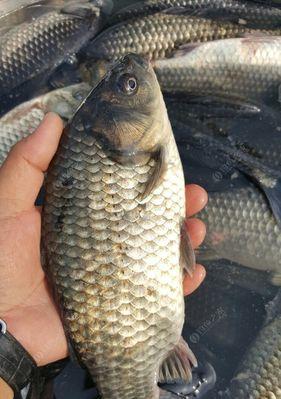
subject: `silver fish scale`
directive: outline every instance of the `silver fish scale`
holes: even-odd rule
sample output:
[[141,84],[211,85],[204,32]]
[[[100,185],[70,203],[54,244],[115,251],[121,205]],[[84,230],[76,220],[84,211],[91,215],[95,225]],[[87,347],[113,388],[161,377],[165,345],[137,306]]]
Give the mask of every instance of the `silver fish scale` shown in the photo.
[[281,326],[281,318],[279,317],[262,329],[257,338],[248,352],[238,373],[232,382],[230,390],[231,394],[231,398],[233,397],[241,399],[257,398],[268,399],[281,399],[281,338],[280,334]]
[[11,148],[15,144],[21,139],[27,136],[35,130],[38,126],[42,120],[45,114],[43,109],[34,108],[26,114],[21,115],[21,118],[14,119],[9,122],[11,123],[6,123],[0,119],[0,165],[2,164]]
[[90,89],[88,85],[83,83],[55,90],[19,105],[0,118],[0,165],[4,160],[13,145],[23,138],[35,131],[47,112],[55,112],[65,119],[69,119],[73,115],[81,100],[81,96],[86,95]]
[[264,96],[272,96],[276,101],[278,98],[278,90],[281,78],[281,65],[280,61],[281,49],[281,37],[265,37],[254,37],[251,39],[230,39],[222,42],[220,41],[207,43],[200,45],[192,51],[182,57],[177,57],[167,60],[161,60],[157,61],[155,70],[160,84],[163,90],[167,92],[185,92],[208,93],[222,95],[231,95],[239,97],[244,97],[256,100]]
[[142,399],[157,398],[159,394],[155,390],[159,367],[164,357],[179,341],[184,318],[184,306],[182,286],[182,270],[179,264],[179,254],[180,226],[185,216],[185,198],[183,173],[174,139],[169,146],[169,167],[162,183],[143,205],[137,199],[150,175],[154,164],[153,160],[142,166],[126,167],[110,160],[93,137],[83,137],[83,143],[80,134],[71,133],[71,137],[64,139],[56,156],[47,179],[47,193],[43,221],[43,241],[48,249],[48,272],[56,285],[63,304],[66,328],[78,352],[97,384],[103,399]]
[[87,24],[83,19],[55,12],[50,12],[31,23],[27,23],[15,28],[4,36],[0,45],[0,89],[3,94],[34,76],[60,63],[66,57],[67,53],[75,50],[77,46],[77,40],[81,41],[81,33],[87,29]]
[[192,13],[192,11],[205,12],[207,14],[213,11],[214,16],[220,17],[220,15],[231,16],[243,19],[245,24],[252,23],[260,25],[264,28],[280,27],[281,11],[279,8],[275,7],[247,2],[242,2],[239,0],[169,0],[154,1],[156,0],[146,0],[143,4],[137,3],[122,9],[113,16],[110,21],[112,23],[121,22],[127,19],[141,16],[167,9],[171,7],[181,7]]
[[[281,282],[280,275],[281,266],[280,259],[281,237],[281,231],[262,193],[253,186],[243,189],[231,190],[227,192],[210,193],[208,205],[198,216],[207,224],[207,236],[203,246],[215,252],[217,258],[225,258],[255,269],[272,271],[274,273],[273,282],[280,286]],[[202,254],[204,258],[204,251]]]
[[180,15],[156,14],[147,17],[139,18],[121,23],[106,30],[95,39],[91,46],[91,54],[97,58],[111,60],[115,60],[128,53],[135,53],[148,56],[152,59],[160,59],[171,55],[173,51],[183,44],[191,42],[203,42],[207,41],[240,36],[244,33],[249,33],[253,31],[237,24],[219,22],[206,19]]

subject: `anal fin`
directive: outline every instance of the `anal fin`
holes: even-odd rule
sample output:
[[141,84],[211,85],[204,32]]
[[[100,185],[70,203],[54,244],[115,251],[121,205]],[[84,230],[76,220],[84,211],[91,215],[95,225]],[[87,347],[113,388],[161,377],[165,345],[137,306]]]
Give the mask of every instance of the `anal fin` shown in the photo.
[[192,378],[192,374],[191,370],[192,366],[197,367],[197,361],[195,356],[192,351],[182,337],[174,349],[164,361],[161,367],[159,375],[159,383],[169,383],[179,381],[185,382],[189,382]]

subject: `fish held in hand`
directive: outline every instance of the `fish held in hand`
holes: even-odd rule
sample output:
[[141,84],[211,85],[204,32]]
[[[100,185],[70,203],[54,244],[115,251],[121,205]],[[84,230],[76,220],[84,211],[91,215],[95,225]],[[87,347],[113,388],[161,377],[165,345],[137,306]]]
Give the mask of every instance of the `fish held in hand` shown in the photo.
[[160,88],[152,66],[144,59],[136,55],[127,55],[118,62],[84,100],[64,132],[57,152],[48,171],[42,226],[42,240],[45,256],[45,268],[60,303],[66,332],[78,357],[87,368],[96,383],[103,399],[146,399],[159,397],[158,381],[182,380],[187,381],[191,379],[191,364],[196,364],[196,359],[181,336],[184,319],[184,306],[182,281],[184,268],[191,272],[194,268],[194,257],[189,238],[184,228],[185,212],[185,191],[182,167]]

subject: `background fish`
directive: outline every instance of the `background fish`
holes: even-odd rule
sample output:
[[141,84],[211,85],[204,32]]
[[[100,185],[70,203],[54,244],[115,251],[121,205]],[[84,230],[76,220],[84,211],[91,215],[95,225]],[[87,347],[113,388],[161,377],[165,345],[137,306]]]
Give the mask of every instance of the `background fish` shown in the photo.
[[[45,249],[46,271],[57,291],[63,311],[63,318],[67,333],[80,359],[88,369],[96,383],[103,398],[146,399],[160,397],[156,383],[159,378],[164,381],[180,379],[185,381],[191,379],[190,362],[196,365],[196,360],[186,344],[180,337],[184,319],[184,305],[182,287],[182,268],[185,263],[190,271],[194,266],[193,253],[187,235],[182,227],[185,217],[185,199],[184,180],[180,161],[158,82],[151,66],[143,59],[135,55],[128,55],[117,64],[82,103],[65,132],[56,155],[49,170],[46,185],[46,200],[43,213],[42,243]],[[160,375],[159,368],[164,360]]]
[[[189,15],[177,15],[165,13],[158,13],[145,17],[137,18],[112,26],[104,31],[88,45],[85,51],[88,57],[99,59],[105,59],[111,61],[115,60],[129,52],[147,56],[151,59],[157,59],[171,56],[174,50],[187,43],[199,42],[229,38],[234,37],[240,37],[246,33],[250,33],[254,31],[249,28],[229,22],[215,21],[198,17],[192,17]],[[273,30],[276,35],[280,34],[280,30]],[[271,31],[265,31],[269,34]]]
[[238,189],[231,189],[221,192],[214,192],[209,194],[209,202],[205,210],[198,215],[207,224],[207,236],[198,256],[202,259],[226,259],[234,261],[245,266],[260,270],[265,270],[272,273],[271,281],[277,285],[281,285],[281,272],[280,253],[281,231],[267,202],[264,196],[257,187],[249,185],[250,186]]
[[58,113],[63,118],[67,120],[73,115],[81,100],[90,91],[90,87],[85,84],[80,84],[56,90],[22,104],[18,106],[1,118],[0,119],[0,164],[3,162],[12,146],[19,140],[34,131],[38,126],[46,113],[52,111]]
[[206,95],[243,98],[247,101],[252,100],[253,102],[264,101],[277,104],[280,96],[279,89],[281,78],[281,37],[259,36],[255,36],[239,39],[231,39],[200,44],[193,44],[181,51],[174,58],[155,61],[155,70],[162,89],[167,92],[204,94]]
[[221,397],[226,398],[233,398],[246,399],[255,397],[268,399],[281,397],[281,354],[280,350],[281,344],[281,337],[280,333],[281,325],[281,318],[279,316],[262,329],[244,357],[244,359],[231,383],[229,391]]
[[194,12],[198,15],[218,19],[222,18],[256,28],[269,28],[280,27],[281,21],[281,10],[275,7],[268,5],[259,4],[250,1],[232,0],[218,0],[214,1],[210,0],[145,0],[133,4],[123,8],[114,14],[110,19],[111,24],[121,22],[127,19],[144,16],[174,7],[181,8],[187,12]]
[[34,91],[38,91],[44,87],[52,70],[59,65],[71,55],[79,50],[86,42],[91,37],[93,37],[100,27],[101,22],[100,15],[100,9],[95,6],[89,1],[85,1],[77,5],[71,2],[64,7],[48,11],[39,17],[10,29],[4,35],[0,37],[0,78],[1,112],[3,113],[5,108],[15,104],[11,99],[20,97],[20,101],[27,100],[31,96]]

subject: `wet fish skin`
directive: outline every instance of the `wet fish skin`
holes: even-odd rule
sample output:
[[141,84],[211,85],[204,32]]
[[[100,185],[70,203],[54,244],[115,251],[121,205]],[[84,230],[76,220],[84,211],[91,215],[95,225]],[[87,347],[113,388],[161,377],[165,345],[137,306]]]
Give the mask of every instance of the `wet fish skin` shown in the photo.
[[[179,342],[184,318],[184,305],[182,287],[182,267],[180,263],[180,230],[185,216],[184,179],[181,164],[158,82],[151,66],[143,59],[135,55],[128,55],[119,62],[87,97],[65,131],[57,153],[48,172],[45,203],[43,214],[42,242],[45,248],[46,271],[56,291],[62,307],[65,329],[79,358],[87,367],[96,383],[103,399],[138,399],[159,398],[159,392],[156,384],[161,363],[168,354]],[[166,167],[161,178],[148,196],[141,200],[150,183],[159,161],[152,156],[159,146],[165,146]],[[138,81],[138,92],[133,95],[124,95],[124,87],[128,87],[128,74]],[[190,353],[185,360],[193,357]],[[185,344],[183,350],[189,352]]]
[[246,25],[256,28],[265,28],[270,29],[280,27],[281,19],[281,10],[266,4],[256,4],[255,2],[251,2],[238,0],[218,0],[214,1],[210,0],[146,0],[128,6],[120,10],[111,17],[110,22],[111,25],[136,17],[145,16],[164,10],[175,7],[180,7],[187,12],[195,12],[202,16],[216,18],[220,19],[220,17],[227,18],[234,21],[241,22]]
[[74,53],[91,37],[96,33],[99,27],[100,19],[99,20],[100,10],[89,2],[83,3],[77,6],[70,2],[67,7],[49,12],[37,18],[32,22],[23,23],[10,30],[0,38],[0,92],[1,96],[7,95],[24,83],[44,74],[44,78],[57,66],[70,55]]
[[253,398],[276,399],[281,398],[281,353],[280,349],[281,345],[281,338],[280,334],[281,324],[281,318],[279,316],[260,331],[256,339],[248,351],[235,377],[232,381],[228,392],[224,398],[234,398],[244,399]]
[[280,253],[281,231],[264,196],[258,188],[249,183],[248,187],[218,192],[210,192],[208,205],[198,216],[206,223],[207,229],[207,234],[206,239],[198,255],[201,260],[206,259],[210,260],[215,259],[227,259],[253,269],[267,271],[271,272],[271,280],[273,284],[281,286],[281,258]]
[[[280,130],[281,122],[279,109],[275,110],[271,108],[262,106],[261,108],[254,105],[243,102],[234,102],[231,100],[228,104],[225,98],[216,99],[206,96],[194,98],[186,96],[165,96],[165,101],[172,126],[179,124],[186,127],[185,129],[181,129],[181,134],[176,134],[176,140],[182,143],[189,141],[188,137],[187,128],[190,127],[192,121],[196,120],[198,128],[196,134],[204,133],[217,138],[227,145],[232,147],[237,150],[241,149],[245,153],[249,154],[275,170],[281,170],[281,153]],[[176,129],[175,133],[179,133]]]
[[155,65],[155,70],[162,88],[166,92],[177,92],[224,96],[231,96],[256,102],[262,100],[277,103],[279,99],[279,87],[281,79],[281,37],[257,36],[259,37],[240,38],[217,41],[196,45],[180,52],[179,56],[166,60],[156,60]]
[[[159,13],[145,17],[138,18],[115,25],[105,30],[92,41],[87,47],[85,51],[88,58],[103,59],[110,61],[116,60],[129,52],[133,52],[147,57],[154,60],[171,56],[174,51],[182,45],[187,43],[202,42],[236,37],[240,37],[244,34],[253,32],[252,29],[239,25],[227,22],[220,22],[198,17],[192,17],[185,15],[177,15],[162,13]],[[275,29],[276,35],[280,34],[281,30]],[[270,35],[271,31],[265,31]]]
[[73,115],[81,100],[90,90],[90,87],[86,84],[80,84],[56,90],[22,104],[12,110],[0,119],[0,165],[3,162],[11,148],[16,142],[35,130],[38,126],[47,112],[57,112],[63,119],[68,119]]

